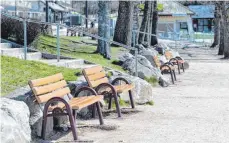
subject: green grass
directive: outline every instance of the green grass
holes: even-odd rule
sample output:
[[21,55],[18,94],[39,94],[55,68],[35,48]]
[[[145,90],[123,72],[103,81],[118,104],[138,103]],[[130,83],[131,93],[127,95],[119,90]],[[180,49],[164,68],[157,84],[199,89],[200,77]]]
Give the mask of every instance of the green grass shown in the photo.
[[29,61],[21,60],[16,58],[4,56],[1,56],[1,95],[5,95],[16,89],[27,85],[29,80],[35,79],[51,75],[62,72],[66,81],[74,81],[78,78],[75,75],[80,72],[79,70],[66,68],[60,67],[52,66],[39,62],[33,61]]
[[214,35],[212,34],[203,33],[201,34],[195,33],[194,36],[195,39],[214,39]]
[[[65,36],[64,38],[63,35],[60,39],[60,41],[61,55],[75,58],[79,58],[87,60],[87,61],[102,65],[103,66],[109,67],[120,71],[124,71],[121,66],[113,64],[112,62],[117,58],[119,54],[125,51],[125,49],[120,47],[111,47],[111,60],[104,59],[102,55],[95,53],[97,47],[92,45],[80,44],[76,42],[80,42],[82,40],[78,37],[69,37]],[[40,51],[46,52],[54,54],[58,53],[57,52],[56,43],[56,39],[55,37],[40,35],[35,41],[32,45],[35,47]]]
[[147,103],[146,101],[146,105],[154,106],[152,105],[154,105],[154,101],[148,101]]
[[159,83],[158,82],[157,78],[152,76],[153,77],[145,77],[144,80],[145,80],[153,86],[155,86]]

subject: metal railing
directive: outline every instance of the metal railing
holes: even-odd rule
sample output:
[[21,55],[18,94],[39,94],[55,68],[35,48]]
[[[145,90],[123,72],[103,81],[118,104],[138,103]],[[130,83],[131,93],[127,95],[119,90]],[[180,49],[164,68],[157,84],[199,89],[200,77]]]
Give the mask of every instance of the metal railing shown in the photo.
[[[98,40],[102,40],[110,44],[114,44],[118,46],[122,47],[129,50],[135,50],[136,66],[136,72],[135,76],[138,76],[137,71],[138,71],[137,66],[137,49],[133,47],[136,45],[135,41],[133,46],[129,45],[127,45],[108,39],[106,39],[95,34],[93,34],[78,27],[73,27],[62,24],[56,23],[45,22],[37,21],[29,19],[25,19],[18,17],[9,15],[5,13],[0,13],[8,18],[9,18],[23,22],[24,40],[24,58],[26,61],[27,57],[28,48],[27,41],[27,24],[28,22],[32,23],[48,25],[52,26],[56,26],[56,41],[57,53],[56,51],[57,57],[57,62],[61,61],[60,60],[60,28],[63,27],[76,32],[80,32],[87,36],[92,37]],[[148,33],[142,32],[134,30],[133,31],[133,32],[135,36],[137,32],[146,34],[150,34]],[[151,34],[149,35],[154,36],[156,36],[157,35]]]

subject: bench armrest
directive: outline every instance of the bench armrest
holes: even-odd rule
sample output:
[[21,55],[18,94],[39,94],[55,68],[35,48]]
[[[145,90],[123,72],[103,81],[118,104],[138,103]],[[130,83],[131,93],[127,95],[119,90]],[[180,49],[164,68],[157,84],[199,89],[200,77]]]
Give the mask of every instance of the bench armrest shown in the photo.
[[171,63],[176,63],[178,66],[179,63],[177,58],[172,58],[168,61]]
[[163,65],[169,65],[173,66],[175,65],[171,62],[167,62],[162,65],[161,64],[161,68]]
[[123,81],[127,84],[130,84],[130,82],[126,79],[122,77],[118,77],[114,79],[111,83],[112,85],[116,85],[114,84],[118,81]]
[[47,115],[49,106],[54,104],[58,102],[62,102],[68,111],[71,111],[72,110],[71,107],[67,101],[61,97],[54,97],[50,99],[49,99],[45,104],[43,112],[44,115]]
[[95,91],[99,94],[98,92],[100,91],[98,90],[104,87],[110,88],[113,94],[117,95],[117,92],[113,85],[109,83],[102,83],[98,85],[95,89]]
[[168,64],[164,64],[160,66],[160,70],[163,71],[165,71],[161,69],[164,67],[168,67],[168,68],[171,72],[171,68]]
[[74,97],[78,97],[79,93],[83,91],[88,91],[92,93],[92,95],[97,95],[97,92],[92,88],[87,86],[83,86],[79,88],[76,92],[74,96]]
[[181,57],[177,56],[175,58],[179,60],[185,60]]

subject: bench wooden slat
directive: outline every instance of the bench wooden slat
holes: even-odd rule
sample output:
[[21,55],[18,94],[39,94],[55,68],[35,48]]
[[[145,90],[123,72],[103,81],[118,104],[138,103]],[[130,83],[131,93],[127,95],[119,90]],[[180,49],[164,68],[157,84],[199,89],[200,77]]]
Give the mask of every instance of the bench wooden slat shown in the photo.
[[43,78],[38,79],[29,81],[29,85],[32,87],[40,86],[55,82],[65,79],[64,78],[62,74],[62,73],[59,73],[57,74]]
[[92,81],[100,79],[106,77],[106,76],[105,72],[98,72],[100,73],[96,73],[92,75],[87,76],[88,80]]
[[123,84],[121,85],[114,85],[115,88],[118,93],[120,93],[128,91],[134,88],[134,85],[132,84]]
[[155,63],[158,68],[159,66],[160,68],[161,64],[158,57],[156,56],[153,57]]
[[92,96],[92,98],[87,98],[87,100],[85,100],[79,103],[75,103],[71,105],[72,104],[70,104],[74,110],[75,109],[81,109],[88,106],[88,105],[92,105],[92,104],[97,102],[103,100],[103,95],[98,95],[96,96]]
[[165,56],[167,60],[171,60],[169,59],[173,58],[172,53],[169,51],[165,51]]
[[87,68],[83,70],[83,73],[88,76],[92,74],[93,74],[103,71],[103,70],[102,66],[96,66],[88,68]]
[[39,96],[35,96],[38,102],[38,103],[42,103],[46,102],[50,99],[54,97],[64,97],[62,96],[66,95],[70,93],[70,91],[69,87],[65,87],[65,88],[60,89],[50,93],[44,94]]
[[[96,96],[92,95],[94,96],[90,96],[78,97],[74,98],[71,100],[70,100],[69,104],[72,108],[73,109],[81,109],[96,102],[101,101],[103,99],[103,95],[98,95]],[[47,110],[51,111],[55,108],[58,107],[63,109],[64,107],[65,109],[65,105],[62,103],[57,103],[59,104],[49,107],[49,109]]]
[[105,77],[103,78],[98,80],[92,81],[88,80],[90,81],[88,81],[90,86],[93,87],[93,88],[98,86],[99,84],[104,83],[108,83],[109,82],[107,77]]
[[48,93],[52,91],[54,91],[60,88],[67,86],[67,84],[65,80],[64,80],[54,83],[49,84],[44,86],[34,87],[32,89],[35,95],[38,95]]

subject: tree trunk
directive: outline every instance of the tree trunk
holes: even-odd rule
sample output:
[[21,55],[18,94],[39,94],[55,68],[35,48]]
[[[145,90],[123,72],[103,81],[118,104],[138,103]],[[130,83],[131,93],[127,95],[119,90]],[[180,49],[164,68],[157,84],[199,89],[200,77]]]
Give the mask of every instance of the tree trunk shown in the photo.
[[[137,1],[135,2],[134,3],[133,18],[133,29],[134,31],[138,31],[139,27],[139,21],[138,17],[139,11],[138,5],[140,3]],[[131,43],[136,45],[138,41],[137,38],[138,40],[138,36],[137,32],[131,32],[133,33],[132,38],[133,38],[132,42],[134,43]]]
[[[145,1],[144,8],[143,18],[142,21],[140,29],[141,32],[146,32],[147,26],[147,22],[149,18],[150,12],[150,2],[149,1]],[[139,44],[143,43],[145,36],[145,34],[141,33],[139,33],[139,37],[138,42]]]
[[115,28],[115,31],[113,40],[120,43],[127,45],[131,45],[132,32],[133,18],[133,2],[129,1],[120,1],[119,4],[118,16]]
[[217,45],[219,44],[220,29],[220,8],[218,2],[216,2],[215,5],[215,11],[214,16],[215,14],[214,24],[215,22],[214,29],[214,41],[212,45],[211,44],[211,48],[213,48]]
[[220,4],[219,3],[221,11],[220,14],[220,39],[219,48],[218,55],[223,55],[224,53],[224,35],[225,37],[224,32],[226,31],[224,31],[226,26],[224,24],[225,21],[224,20],[225,16],[223,12],[225,11],[225,9],[224,11],[225,7],[222,1],[219,2]]
[[[108,6],[109,2],[107,1],[99,1],[98,4],[99,8],[98,15],[98,36],[99,36],[105,39],[109,40],[110,38],[110,30],[109,19],[108,15],[109,17]],[[98,39],[98,44],[96,52],[100,53],[102,55],[106,58],[109,59],[111,58],[110,51],[110,44],[107,42],[103,40]]]
[[[152,34],[153,34],[157,35],[157,31],[158,17],[157,2],[157,1],[152,2],[154,3],[153,6],[153,11],[154,9],[153,13],[152,28]],[[157,44],[158,44],[158,40],[156,36],[151,36],[151,45],[153,46]]]
[[[224,58],[229,59],[229,7],[224,11],[226,12],[222,12],[226,14],[225,17],[225,31],[224,46]],[[225,1],[224,3],[226,3]]]

